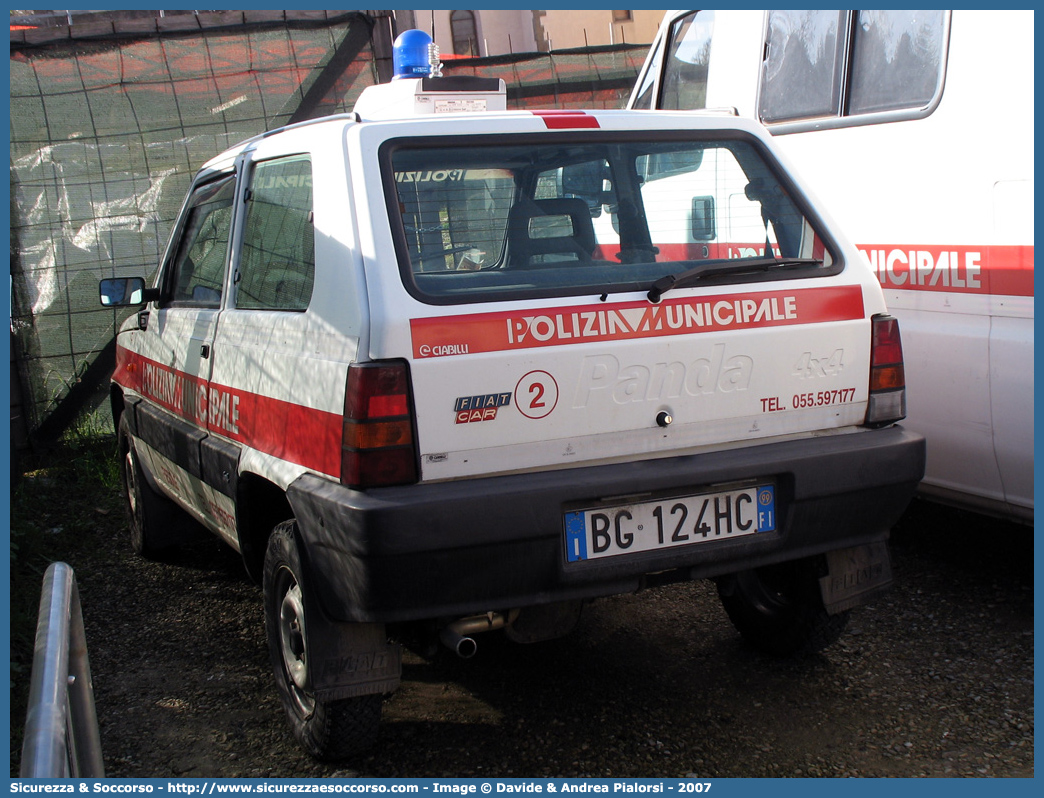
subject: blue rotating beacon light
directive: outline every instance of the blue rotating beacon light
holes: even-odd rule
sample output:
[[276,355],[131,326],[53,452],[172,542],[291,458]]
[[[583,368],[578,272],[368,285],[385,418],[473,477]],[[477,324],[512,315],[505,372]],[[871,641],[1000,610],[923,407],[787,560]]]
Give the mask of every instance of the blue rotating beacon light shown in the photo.
[[393,44],[393,80],[408,78],[424,78],[438,76],[433,73],[433,65],[438,63],[437,49],[433,50],[433,39],[425,32],[416,28],[402,32],[395,40]]

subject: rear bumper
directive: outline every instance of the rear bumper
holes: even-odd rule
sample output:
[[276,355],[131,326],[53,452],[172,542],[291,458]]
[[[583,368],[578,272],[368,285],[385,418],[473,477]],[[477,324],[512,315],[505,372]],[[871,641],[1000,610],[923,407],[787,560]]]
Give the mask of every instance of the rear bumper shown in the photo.
[[[913,494],[924,472],[925,446],[923,438],[898,426],[879,430],[770,444],[693,456],[358,492],[312,475],[301,476],[287,490],[305,545],[305,555],[320,602],[331,617],[339,620],[389,622],[469,614],[635,591],[645,576],[670,570],[685,578],[703,578],[886,539]],[[579,563],[566,562],[563,515],[568,510],[600,504],[619,504],[622,496],[695,493],[711,485],[757,479],[775,480],[778,524],[775,532]]]

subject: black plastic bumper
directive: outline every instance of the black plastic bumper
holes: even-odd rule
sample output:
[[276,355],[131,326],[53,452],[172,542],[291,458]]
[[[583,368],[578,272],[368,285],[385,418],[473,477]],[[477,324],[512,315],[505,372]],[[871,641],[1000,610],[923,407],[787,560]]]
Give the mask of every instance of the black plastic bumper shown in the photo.
[[[924,472],[925,446],[923,438],[898,426],[682,457],[358,492],[310,474],[298,478],[287,491],[305,543],[305,554],[321,603],[333,619],[388,622],[469,614],[635,591],[645,575],[680,569],[685,578],[703,578],[885,539],[913,494]],[[701,491],[712,485],[767,479],[775,481],[778,524],[774,532],[577,563],[566,562],[563,514],[570,509],[627,503],[620,498],[643,494],[642,500]]]

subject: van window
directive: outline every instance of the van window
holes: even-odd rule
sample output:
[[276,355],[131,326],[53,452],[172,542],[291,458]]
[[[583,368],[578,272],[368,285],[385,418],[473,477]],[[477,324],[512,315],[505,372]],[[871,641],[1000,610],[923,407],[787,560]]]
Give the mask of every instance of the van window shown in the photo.
[[942,85],[948,15],[943,11],[773,11],[769,12],[759,97],[759,117],[765,124],[827,118],[844,118],[880,112],[909,111],[904,116],[927,115]]
[[242,248],[237,277],[236,307],[243,309],[257,309],[298,311],[307,309],[312,293],[315,269],[311,162],[307,156],[295,156],[258,163],[255,167],[247,196]]
[[943,11],[859,11],[854,29],[852,66],[847,109],[849,114],[860,114],[904,108],[920,108],[928,105],[937,91],[942,75],[945,20]]
[[653,106],[653,91],[658,74],[659,76],[663,47],[657,47],[653,52],[652,61],[647,65],[645,72],[641,75],[639,84],[634,94],[635,98],[630,107],[637,110],[650,110]]
[[667,65],[661,87],[659,108],[671,110],[699,109],[706,107],[707,82],[714,22],[714,11],[704,10],[690,14],[672,24],[667,43]]
[[765,123],[836,114],[840,106],[842,65],[844,54],[844,11],[770,11],[760,98],[760,118]]
[[[408,141],[390,142],[382,152],[383,167],[389,171],[389,210],[398,232],[397,251],[406,288],[421,300],[440,304],[531,297],[648,290],[653,281],[704,264],[714,264],[712,282],[746,282],[797,276],[815,276],[835,263],[823,240],[794,199],[796,191],[783,185],[752,142],[741,140],[664,140],[661,133],[646,140],[578,140],[537,143],[494,143],[499,137],[475,137],[463,145],[427,146]],[[806,260],[767,274],[776,263],[764,263],[766,256]]]
[[172,266],[164,281],[171,304],[193,307],[216,308],[220,303],[227,259],[235,181],[233,175],[198,187],[190,196],[187,212]]

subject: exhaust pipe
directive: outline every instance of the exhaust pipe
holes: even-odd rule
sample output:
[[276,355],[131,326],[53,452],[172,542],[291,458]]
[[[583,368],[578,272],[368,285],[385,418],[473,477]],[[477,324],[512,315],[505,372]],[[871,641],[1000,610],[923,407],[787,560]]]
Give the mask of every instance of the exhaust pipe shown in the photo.
[[464,636],[459,633],[449,626],[442,628],[439,635],[442,643],[457,654],[457,656],[463,659],[469,659],[474,656],[477,651],[477,645],[473,638]]
[[465,617],[452,622],[441,629],[439,635],[441,642],[463,659],[468,659],[474,656],[477,651],[477,643],[470,635],[502,628],[511,624],[518,616],[520,610],[516,609],[506,614],[490,612],[483,615]]

